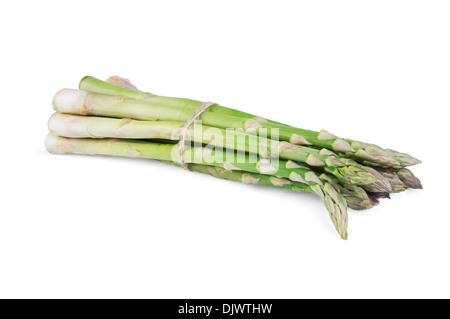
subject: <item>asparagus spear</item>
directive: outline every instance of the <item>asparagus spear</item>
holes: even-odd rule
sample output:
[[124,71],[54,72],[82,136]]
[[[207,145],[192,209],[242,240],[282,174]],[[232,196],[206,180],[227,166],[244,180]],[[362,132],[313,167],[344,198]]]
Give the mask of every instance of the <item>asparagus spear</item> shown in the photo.
[[402,182],[408,186],[414,189],[422,189],[422,186],[421,181],[408,169],[404,168],[402,169],[394,170]]
[[[291,181],[288,179],[265,175],[240,171],[232,171],[223,169],[223,168],[197,164],[189,164],[188,166],[190,170],[197,172],[208,174],[214,177],[238,181],[240,181],[245,184],[256,184],[277,187],[275,188],[290,189],[295,192],[309,193],[313,192],[310,186],[306,184]],[[338,188],[342,193],[347,202],[349,207],[355,210],[365,210],[373,207],[373,202],[362,188],[352,185],[347,185],[345,189],[340,187]]]
[[381,174],[388,180],[392,187],[394,193],[401,192],[410,188],[415,189],[422,189],[422,185],[419,179],[408,169],[404,168],[400,169],[386,168],[377,168],[376,170]]
[[[132,121],[128,119],[121,120],[108,118],[87,117],[58,113],[56,113],[50,118],[48,127],[52,134],[65,137],[80,138],[98,138],[102,137],[131,139],[130,138],[152,139],[154,138],[165,139],[178,140],[178,136],[175,132],[182,127],[183,122],[141,121]],[[350,207],[358,210],[371,208],[372,206],[369,197],[363,189],[352,185],[351,192],[348,186],[344,194]],[[204,135],[199,138],[195,133],[195,128],[191,126],[190,131],[191,140],[198,143],[224,147],[225,145],[221,139],[205,140]],[[312,191],[308,184],[293,182],[290,184],[283,183],[281,188],[290,188],[303,186],[303,191]],[[272,181],[271,177],[259,174],[260,184],[277,186]],[[227,170],[225,178],[234,179],[233,177],[238,177],[245,173],[241,171],[231,171]],[[239,151],[246,151],[248,148],[238,143],[235,149]],[[323,180],[329,180],[324,173],[319,177]],[[342,191],[341,186],[336,184],[334,186],[337,190]],[[209,128],[202,126],[202,129],[205,133]],[[199,169],[207,170],[203,166]],[[190,167],[198,167],[196,165]]]
[[[147,94],[150,94],[141,91],[127,79],[117,76],[112,76],[105,81],[120,87],[129,89],[134,91],[141,92],[141,94],[133,92],[126,92],[122,93],[120,92],[116,92],[107,87],[103,88],[99,93],[112,94],[112,95],[121,94],[132,97],[137,98],[141,98]],[[289,126],[282,123],[270,120],[253,115],[252,114],[218,105],[215,105],[210,108],[211,111],[242,118],[255,120],[261,122],[268,122],[285,126]],[[86,85],[88,86],[93,85],[97,88],[97,85],[101,85],[103,81],[96,82],[100,80],[88,76],[81,80],[80,85]],[[98,92],[98,91],[86,89],[88,91]]]
[[395,193],[402,192],[410,188],[408,185],[407,185],[400,179],[395,170],[391,169],[383,168],[378,168],[377,171],[381,174],[386,178],[387,178],[393,189],[394,194]]
[[[207,110],[212,113],[217,113],[221,114],[225,123],[231,117],[238,117],[243,120],[247,119],[247,122],[252,133],[257,133],[259,128],[279,128],[279,138],[294,144],[305,145],[313,145],[326,148],[334,151],[342,153],[343,156],[360,161],[367,165],[387,167],[395,167],[399,168],[420,163],[420,161],[407,154],[383,149],[373,144],[364,143],[349,139],[342,139],[324,130],[318,132],[291,127],[274,121],[268,121],[254,115],[218,105],[214,105]],[[114,84],[102,81],[92,77],[88,76],[83,78],[80,82],[79,89],[108,94],[120,94],[131,98],[147,100],[149,104],[153,104],[183,107],[191,113],[201,105],[201,102],[192,100],[176,98],[163,97],[152,94],[139,91],[128,85],[129,81],[117,80]]]
[[[52,134],[65,137],[78,138],[102,138],[106,137],[110,138],[135,139],[166,139],[177,140],[179,135],[175,132],[182,126],[183,122],[145,121],[139,121],[127,119],[120,119],[93,117],[80,116],[56,113],[49,119],[49,129]],[[319,179],[308,167],[299,165],[292,161],[278,161],[278,169],[283,168],[286,175],[283,177],[288,177],[294,181],[298,180],[305,183],[309,180],[318,183]],[[203,134],[195,134],[195,127],[191,127],[191,140],[203,144],[209,143],[209,146],[219,146],[220,150],[227,145],[222,139],[203,139]],[[258,160],[255,156],[254,161],[259,172],[264,173],[275,173],[277,168],[268,166],[269,161],[266,159]],[[225,152],[226,156],[226,160],[234,161],[236,156],[241,156],[240,161],[244,163],[250,162],[250,157],[247,155]],[[232,146],[227,150],[248,151],[248,143],[244,144],[238,143]],[[202,125],[202,132],[207,132],[208,128]],[[232,141],[235,136],[231,135]],[[237,132],[236,137],[241,133]],[[254,147],[257,151],[259,147]],[[229,167],[234,167],[230,163]],[[270,142],[277,143],[275,140]]]
[[[358,186],[350,184],[344,183],[339,184],[336,178],[325,174],[320,175],[321,180],[329,182],[334,187],[339,190],[346,200],[347,200],[348,206],[355,210],[364,210],[372,207],[377,205],[379,203],[376,201],[374,201],[364,189]],[[379,194],[386,194],[385,192],[383,193],[379,192]]]
[[[256,163],[251,163],[246,155],[243,163],[237,160],[237,154],[232,154],[234,162],[226,162],[224,158],[228,159],[231,157],[228,153],[221,161],[216,161],[214,151],[203,147],[185,147],[183,154],[183,162],[190,163],[205,164],[217,167],[221,167],[227,170],[240,170],[252,173],[259,173],[269,175],[276,175],[283,178],[288,178],[308,184],[314,192],[320,196],[328,211],[331,219],[342,239],[347,239],[347,226],[348,222],[347,209],[347,203],[341,194],[330,183],[321,181],[313,171],[300,167],[290,167],[292,163],[280,161],[278,170],[274,168],[269,161],[265,159],[261,160]],[[50,134],[46,140],[46,148],[50,153],[59,154],[63,153],[120,156],[153,159],[163,161],[177,161],[179,145],[155,143],[138,140],[100,139],[67,138],[55,136]]]
[[[192,163],[188,165],[189,170],[210,175],[217,178],[227,179],[241,182],[245,184],[256,184],[274,187],[284,189],[290,189],[296,192],[309,193],[313,192],[310,185],[291,181],[288,179],[274,176],[245,172],[243,171],[227,170],[221,167],[217,167]],[[175,162],[167,162],[165,163],[177,165]]]
[[[120,128],[126,125],[121,122],[114,123],[105,119],[101,125],[95,124],[101,121],[98,117],[89,128],[83,129],[84,133],[91,132],[95,129],[106,127],[105,131],[94,136],[123,137],[122,131],[130,132],[129,138],[163,138],[159,136],[143,135],[142,131],[154,133],[151,129],[145,129],[141,127],[153,125],[151,120],[166,121],[187,121],[191,115],[184,109],[168,106],[161,106],[157,104],[148,104],[146,100],[138,100],[126,98],[119,96],[101,94],[77,90],[63,89],[56,94],[53,103],[54,109],[59,112],[83,115],[97,115],[109,117],[130,118],[141,120],[147,120],[147,124],[141,121],[135,123],[127,119],[127,129]],[[318,150],[285,142],[278,143],[259,138],[267,144],[275,145],[275,150],[282,158],[304,163],[334,175],[342,181],[346,183],[364,186],[368,185],[370,191],[392,191],[390,184],[380,175],[374,177],[374,171],[348,159],[340,158],[333,153],[326,149]],[[235,128],[248,128],[248,122],[231,116],[224,125],[223,114],[208,112],[201,115],[201,118],[206,125]],[[86,117],[80,117],[79,121],[89,121]],[[227,133],[216,128],[223,137]],[[247,147],[244,151],[250,150]],[[266,154],[270,156],[274,154]]]
[[[260,122],[265,122],[289,127],[289,125],[258,117],[252,114],[221,106],[214,106],[216,107],[210,110],[213,111],[243,118],[256,120]],[[385,151],[391,155],[397,162],[401,163],[401,166],[411,166],[422,162],[405,153],[401,153],[390,149],[385,149]],[[125,88],[143,93],[127,79],[116,76],[112,76],[105,81],[121,88]],[[422,188],[419,180],[409,171],[404,171],[404,173],[412,185],[411,188]],[[101,81],[91,77],[85,77],[80,82],[80,87],[85,80],[88,84],[83,84],[88,86],[93,85],[94,87],[101,86]],[[384,166],[379,163],[359,159],[360,162],[369,166],[382,167]],[[373,147],[377,149],[381,149],[378,146],[355,141],[354,143],[365,144],[364,147],[368,148]],[[101,92],[105,89],[107,91],[111,91],[111,94],[118,94],[114,92],[118,89],[116,88],[101,88],[99,92]],[[337,152],[340,157],[347,157],[348,154]],[[127,95],[127,92],[121,92],[126,95]],[[393,182],[398,184],[398,181]]]
[[[132,138],[153,139],[153,138],[178,140],[176,132],[184,124],[180,122],[164,122],[132,121],[128,119],[121,120],[108,118],[86,117],[59,113],[55,113],[49,120],[49,129],[52,134],[65,137],[80,138],[97,138],[101,137],[124,138]],[[367,202],[369,198],[363,189],[358,189],[359,194],[352,194],[346,192],[344,197],[351,200],[350,206],[359,209],[365,209],[373,207]],[[308,184],[292,182],[290,184],[282,183],[283,188],[290,188],[303,186],[303,190],[312,191]],[[264,185],[273,185],[272,177],[263,175],[258,177]],[[191,140],[204,144],[205,140],[196,138],[194,132],[195,128],[191,127],[190,132],[193,137]],[[226,171],[227,176],[239,176],[246,173],[239,171]],[[224,143],[217,143],[218,140],[208,140],[206,144],[223,147]],[[238,145],[237,150],[245,151],[246,147],[242,148]],[[339,185],[335,185],[336,190],[341,190]],[[207,127],[202,127],[203,132],[207,130]]]

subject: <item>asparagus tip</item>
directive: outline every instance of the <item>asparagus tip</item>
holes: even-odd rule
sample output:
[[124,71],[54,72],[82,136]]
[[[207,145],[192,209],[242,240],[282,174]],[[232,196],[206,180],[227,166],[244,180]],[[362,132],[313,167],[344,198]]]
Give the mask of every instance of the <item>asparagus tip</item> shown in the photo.
[[403,167],[410,166],[411,166],[422,163],[422,161],[408,154],[395,151],[390,149],[386,149],[386,151],[394,157]]
[[420,180],[408,169],[404,168],[397,170],[397,175],[403,183],[414,189],[423,189],[423,187]]

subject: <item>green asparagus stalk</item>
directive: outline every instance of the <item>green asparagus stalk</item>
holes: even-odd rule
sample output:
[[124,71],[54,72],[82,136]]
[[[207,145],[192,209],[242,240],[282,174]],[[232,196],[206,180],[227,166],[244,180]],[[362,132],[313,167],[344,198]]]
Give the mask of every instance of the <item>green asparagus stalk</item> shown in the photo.
[[[149,94],[153,96],[152,94],[143,92],[137,89],[137,87],[130,82],[130,80],[117,76],[113,76],[108,78],[106,82],[120,87],[129,89],[133,91],[141,92],[142,93],[129,92],[131,91],[123,92],[117,92],[113,89],[106,87],[100,89],[99,93],[102,93],[114,95],[121,94],[139,99]],[[209,110],[212,111],[232,116],[239,117],[246,119],[251,119],[260,122],[266,122],[280,125],[285,126],[289,126],[282,123],[270,120],[265,119],[251,114],[234,109],[229,108],[218,105],[214,105]],[[80,86],[89,86],[97,87],[97,85],[101,85],[103,81],[98,82],[99,80],[92,77],[86,77],[80,81]],[[98,92],[95,90],[84,89],[89,91]]]
[[[93,117],[80,116],[56,113],[49,119],[49,129],[52,134],[65,137],[78,138],[96,138],[147,139],[165,139],[178,140],[178,134],[176,131],[184,124],[181,122],[159,121],[141,121],[126,119],[120,119]],[[306,183],[310,181],[318,183],[319,179],[308,167],[299,165],[292,161],[278,161],[278,169],[282,168],[286,178]],[[202,139],[209,128],[202,125],[200,135],[195,134],[195,127],[190,127],[190,139],[201,144],[206,144],[221,147],[229,146],[221,139]],[[266,159],[253,159],[259,169],[260,173],[280,174],[276,168],[268,165],[269,161]],[[236,154],[228,152],[224,152],[226,155],[226,160],[230,159],[234,162],[235,156],[241,156],[240,162],[250,162],[248,155]],[[238,143],[232,146],[227,150],[247,151],[247,144]],[[229,133],[232,139],[242,133]],[[230,163],[227,167],[234,167]],[[217,137],[219,132],[215,131]],[[219,131],[220,135],[225,133]],[[276,141],[270,141],[276,143]]]
[[[313,192],[310,186],[306,184],[291,181],[288,179],[265,175],[240,171],[231,171],[218,167],[196,164],[189,164],[188,166],[190,170],[210,175],[214,177],[219,178],[237,181],[240,181],[245,184],[256,184],[277,187],[275,188],[290,189],[295,192],[309,193]],[[355,210],[365,210],[373,207],[373,202],[362,188],[352,185],[346,185],[345,189],[338,187],[338,188],[342,193],[347,202],[349,207]],[[171,164],[172,162],[166,162]]]
[[[151,125],[152,120],[163,122],[168,121],[180,121],[184,124],[192,115],[184,109],[170,106],[161,106],[157,104],[150,104],[145,100],[138,100],[112,95],[108,95],[77,90],[63,89],[57,93],[53,101],[54,109],[59,112],[81,115],[98,115],[106,117],[129,118],[140,120],[146,120],[148,124],[127,120],[129,124],[124,124],[123,120],[109,125],[106,133],[93,134],[97,136],[124,137],[122,131],[131,132],[128,138],[164,138],[162,137],[141,135],[142,127]],[[318,150],[285,142],[270,142],[265,138],[265,143],[275,145],[276,152],[284,159],[305,163],[315,168],[332,174],[343,182],[362,186],[378,184],[374,187],[370,187],[370,191],[391,192],[390,184],[380,175],[375,177],[372,170],[363,166],[352,160],[340,158],[333,153],[326,149]],[[199,117],[208,126],[222,127],[239,128],[248,128],[248,122],[232,116],[224,123],[223,115],[218,113],[206,112]],[[91,133],[96,129],[100,130],[107,124],[98,125],[99,119],[97,118],[90,127],[84,130],[86,134]],[[226,132],[222,130],[220,134],[226,137]],[[270,156],[274,154],[259,154]],[[127,129],[122,128],[126,125]]]
[[[78,138],[99,138],[101,137],[133,139],[155,139],[153,138],[178,140],[178,134],[174,133],[184,124],[180,122],[144,121],[131,121],[128,119],[122,120],[109,118],[87,117],[59,113],[55,113],[49,120],[49,129],[52,134],[65,137]],[[363,189],[353,186],[354,195],[347,191],[345,193],[345,197],[351,208],[360,209],[367,209],[372,207],[368,196]],[[205,133],[199,139],[195,132],[195,127],[191,127],[190,130],[191,141],[221,147],[226,146],[221,139],[205,140]],[[292,184],[282,184],[283,188],[290,188],[294,187],[299,188],[301,186],[311,192],[309,185],[302,183],[292,182]],[[263,185],[273,185],[271,178],[265,175],[257,176]],[[239,176],[246,173],[239,171],[232,171],[226,170],[227,176]],[[238,143],[234,149],[240,151],[246,151],[247,149]],[[202,132],[207,132],[208,128],[202,125]],[[341,186],[337,185],[333,185],[337,190],[341,191]],[[325,179],[326,174],[322,174],[320,178]],[[240,135],[239,131],[236,135]],[[234,139],[235,136],[230,136]],[[231,177],[228,179],[235,179]]]
[[[236,154],[225,154],[221,161],[216,161],[214,150],[202,147],[193,147],[189,146],[184,148],[183,161],[187,163],[204,164],[223,168],[227,170],[240,170],[252,173],[257,173],[292,179],[308,184],[314,192],[320,196],[328,211],[335,228],[343,239],[347,239],[347,226],[348,222],[347,209],[347,203],[341,194],[329,182],[322,182],[314,172],[302,167],[290,167],[294,163],[280,161],[278,169],[275,169],[267,159],[260,160],[256,163],[251,163],[247,155],[243,162],[239,161]],[[155,143],[138,140],[100,139],[68,138],[55,136],[50,134],[46,140],[46,148],[50,153],[59,154],[84,154],[118,156],[153,159],[163,161],[177,161],[179,145]],[[232,163],[223,159],[228,159],[234,156]]]
[[[107,118],[87,117],[59,113],[55,113],[50,119],[48,124],[49,130],[52,134],[65,137],[78,138],[103,138],[103,137],[128,139],[132,138],[151,139],[157,138],[164,139],[178,140],[178,136],[176,132],[184,124],[180,122],[142,121],[131,121],[128,119],[123,120]],[[358,189],[358,194],[351,194],[345,191],[345,196],[351,208],[362,209],[366,209],[371,208],[369,197],[363,189]],[[220,139],[207,140],[206,143],[202,136],[198,137],[195,133],[195,127],[191,127],[190,132],[191,140],[199,143],[222,147],[224,146]],[[300,187],[299,184],[310,191],[312,191],[307,184],[292,182],[294,184],[282,184],[283,188]],[[262,175],[261,180],[261,184],[268,185],[273,185],[272,181],[269,176]],[[242,171],[227,171],[228,176],[244,174]],[[241,147],[237,144],[236,150],[241,151],[245,151],[245,147]],[[208,128],[202,125],[201,129],[206,132]],[[340,185],[334,185],[337,190],[341,190]],[[327,176],[323,173],[320,177]],[[241,134],[238,131],[237,135]]]
[[[283,126],[288,126],[288,125],[259,117],[248,113],[225,107],[219,106],[214,106],[216,107],[210,110],[213,111],[242,118],[255,120]],[[384,149],[388,153],[398,162],[403,166],[411,166],[422,162],[405,153],[401,153],[390,149]],[[106,80],[106,82],[124,88],[144,93],[135,86],[127,79],[116,76],[112,76]],[[407,176],[405,176],[412,184],[411,188],[421,188],[420,181],[409,171],[405,171]],[[85,77],[80,81],[80,85],[86,80],[88,86],[92,85],[95,87],[103,82],[97,79],[89,77]],[[372,166],[379,167],[384,165],[377,163],[359,159],[359,162]],[[369,149],[373,147],[376,149],[380,149],[378,146],[355,141],[352,143],[366,144],[363,146]],[[347,157],[345,153],[337,152],[340,157]],[[120,92],[114,93],[117,88],[113,88],[111,94],[116,94]],[[127,92],[122,92],[126,95],[127,95]],[[394,184],[399,182],[395,181]],[[102,92],[102,88],[99,92]]]
[[[218,105],[214,105],[208,109],[207,113],[217,113],[222,115],[225,124],[234,117],[239,117],[242,121],[246,122],[248,132],[253,133],[257,133],[259,128],[279,128],[279,139],[295,144],[304,145],[312,145],[325,148],[340,153],[345,157],[354,159],[368,165],[399,168],[420,163],[420,161],[407,154],[383,149],[373,144],[364,143],[349,139],[343,139],[331,134],[324,130],[318,132],[291,127],[274,121],[268,121],[254,115]],[[79,88],[83,90],[107,94],[123,95],[135,99],[146,100],[150,104],[182,107],[191,114],[203,103],[199,101],[176,98],[163,97],[152,94],[139,91],[128,85],[129,81],[117,81],[113,84],[99,80],[93,77],[88,76],[83,78],[80,82]],[[222,127],[217,124],[211,124],[207,123],[207,125]]]
[[[58,113],[56,113],[49,119],[49,129],[52,134],[65,137],[78,138],[98,138],[102,137],[119,138],[123,138],[127,139],[132,138],[153,139],[153,138],[178,140],[178,136],[175,132],[184,124],[180,122],[165,122],[131,121],[127,119],[123,120],[107,118],[87,117]],[[200,143],[223,147],[224,143],[218,143],[216,139],[205,142],[202,138],[195,138],[195,127],[190,127],[191,140]],[[367,194],[361,189],[360,191],[362,198],[354,195],[351,199],[353,200],[350,206],[357,207],[353,202],[359,201],[368,200]],[[262,175],[264,177],[259,177],[262,184],[267,185],[267,183],[273,184],[270,177]],[[373,207],[366,202],[357,204],[362,207],[357,209],[365,209]],[[238,176],[244,172],[226,171],[231,177],[233,173]],[[300,184],[296,186],[303,185],[310,191],[312,191],[307,184],[293,182],[291,183]],[[284,184],[285,188],[290,188],[296,185],[289,184],[289,185]],[[240,148],[238,143],[236,150],[246,150]],[[202,130],[207,131],[206,127],[202,126]],[[346,199],[351,195],[346,192]],[[336,185],[336,189],[340,190],[340,186]]]
[[[221,167],[217,167],[192,163],[188,165],[189,170],[210,175],[217,178],[239,181],[245,184],[255,184],[269,186],[282,189],[290,189],[296,192],[309,193],[313,192],[310,185],[291,181],[288,179],[274,176],[252,173],[241,171],[227,170]],[[167,163],[177,165],[173,162],[165,162]]]

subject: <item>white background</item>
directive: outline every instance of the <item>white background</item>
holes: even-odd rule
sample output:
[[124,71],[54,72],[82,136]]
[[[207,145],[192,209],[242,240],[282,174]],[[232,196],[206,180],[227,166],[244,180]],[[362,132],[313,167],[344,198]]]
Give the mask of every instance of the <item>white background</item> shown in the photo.
[[[1,3],[1,98],[0,297],[61,298],[280,298],[389,298],[450,297],[450,235],[448,114],[450,99],[450,3],[446,1],[114,1],[10,1]],[[152,161],[82,156],[56,156],[47,154],[43,145],[53,95],[63,87],[75,88],[85,74],[105,79],[112,74],[127,77],[143,89],[156,94],[210,100],[304,128],[319,129],[411,153],[425,162],[413,169],[424,183],[424,190],[401,193],[368,212],[350,211],[349,241],[340,240],[320,200],[314,196],[218,180]]]

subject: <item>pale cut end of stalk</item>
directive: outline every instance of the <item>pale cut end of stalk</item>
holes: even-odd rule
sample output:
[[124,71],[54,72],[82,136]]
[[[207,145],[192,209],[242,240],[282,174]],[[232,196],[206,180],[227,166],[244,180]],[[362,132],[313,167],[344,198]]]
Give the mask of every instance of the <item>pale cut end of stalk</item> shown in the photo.
[[103,136],[96,136],[91,133],[88,128],[88,125],[83,121],[86,117],[57,112],[50,117],[48,124],[48,128],[50,132],[54,135],[77,138],[103,138]]
[[63,89],[56,93],[52,103],[55,110],[62,113],[70,113],[83,115],[87,115],[88,113],[86,109],[85,100],[86,96],[88,93],[87,91],[70,89]]
[[414,189],[421,189],[423,188],[421,182],[409,169],[403,168],[404,169],[400,169],[396,170],[396,173],[400,180],[408,186]]
[[57,147],[57,141],[58,137],[54,135],[50,134],[48,134],[45,140],[45,146],[48,152],[52,154],[58,154]]
[[386,149],[386,151],[394,157],[403,167],[410,166],[411,166],[422,163],[422,161],[413,157],[412,156],[408,154],[395,151],[390,149]]
[[76,152],[77,151],[77,147],[72,143],[72,139],[58,136],[52,134],[48,134],[45,141],[45,146],[48,152],[52,154],[71,154]]
[[48,122],[48,128],[51,134],[60,135],[59,132],[66,131],[68,130],[68,126],[65,120],[66,118],[64,114],[57,112],[50,117],[50,118]]

